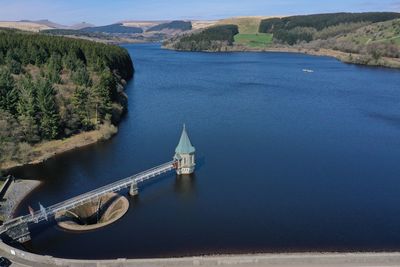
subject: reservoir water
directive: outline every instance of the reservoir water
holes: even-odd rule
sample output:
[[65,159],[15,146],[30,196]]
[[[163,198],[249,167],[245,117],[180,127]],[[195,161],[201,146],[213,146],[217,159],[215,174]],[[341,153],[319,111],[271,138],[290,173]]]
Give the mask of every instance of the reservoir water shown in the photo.
[[[28,249],[36,253],[71,258],[119,258],[158,257],[230,253],[309,251],[384,251],[400,250],[400,72],[396,70],[363,67],[344,64],[332,58],[282,53],[190,53],[162,50],[158,44],[126,45],[134,61],[136,72],[134,79],[127,84],[126,92],[129,97],[129,111],[120,125],[119,133],[108,141],[61,155],[38,166],[22,168],[14,173],[17,177],[43,180],[44,184],[22,203],[19,213],[27,214],[29,204],[37,210],[39,201],[47,206],[171,160],[184,122],[197,152],[197,168],[194,176],[178,178],[173,172],[154,182],[143,186],[137,199],[130,199],[130,209],[122,219],[103,229],[85,233],[70,233],[51,225],[34,232]],[[315,73],[305,73],[301,69],[312,69]]]

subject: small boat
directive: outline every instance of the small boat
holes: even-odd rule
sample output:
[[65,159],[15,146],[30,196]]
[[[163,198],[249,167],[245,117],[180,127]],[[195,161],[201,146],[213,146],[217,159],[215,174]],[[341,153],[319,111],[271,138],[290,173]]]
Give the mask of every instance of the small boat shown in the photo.
[[315,70],[308,69],[304,69],[301,71],[308,73],[313,73],[314,71]]

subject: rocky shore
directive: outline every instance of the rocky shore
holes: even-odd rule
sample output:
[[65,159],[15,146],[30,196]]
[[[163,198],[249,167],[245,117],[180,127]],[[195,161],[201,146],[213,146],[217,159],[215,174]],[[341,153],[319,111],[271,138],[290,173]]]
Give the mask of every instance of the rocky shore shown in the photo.
[[118,132],[118,128],[111,124],[109,125],[103,125],[97,130],[92,131],[88,132],[84,132],[62,140],[58,140],[50,141],[38,144],[33,146],[25,162],[9,161],[0,164],[0,170],[7,172],[7,171],[16,167],[20,167],[26,165],[33,165],[41,163],[52,157],[74,149],[84,147],[89,145],[94,144],[100,141],[109,139]]
[[41,184],[41,182],[36,180],[13,180],[7,190],[3,198],[1,205],[0,214],[0,218],[2,221],[6,221],[12,218],[15,212],[22,200]]
[[275,47],[255,48],[246,47],[242,46],[232,46],[225,49],[228,52],[275,52],[296,53],[300,53],[318,56],[324,56],[333,57],[343,62],[348,63],[360,65],[373,66],[392,68],[400,68],[400,59],[396,58],[382,57],[376,60],[369,57],[365,55],[360,54],[348,53],[330,49],[315,49],[299,47],[293,46],[294,47],[287,46],[281,47],[277,46]]

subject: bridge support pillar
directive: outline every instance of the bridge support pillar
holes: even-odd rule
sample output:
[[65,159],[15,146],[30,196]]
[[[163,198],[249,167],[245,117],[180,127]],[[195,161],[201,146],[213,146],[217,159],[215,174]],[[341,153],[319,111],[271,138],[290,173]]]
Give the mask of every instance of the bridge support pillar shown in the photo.
[[133,182],[130,187],[129,194],[130,196],[134,196],[138,195],[139,191],[138,193],[138,186],[136,182]]

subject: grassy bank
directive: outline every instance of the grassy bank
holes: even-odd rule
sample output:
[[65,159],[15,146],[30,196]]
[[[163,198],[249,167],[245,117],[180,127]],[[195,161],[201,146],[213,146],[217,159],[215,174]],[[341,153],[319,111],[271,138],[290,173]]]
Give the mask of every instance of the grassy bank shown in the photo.
[[240,33],[234,36],[235,44],[248,46],[251,47],[265,47],[271,44],[272,44],[273,38],[272,34],[264,33],[243,34]]
[[78,148],[90,145],[100,141],[109,139],[118,131],[117,127],[111,124],[104,124],[99,126],[98,130],[88,131],[90,132],[84,132],[62,140],[56,140],[45,142],[40,143],[33,146],[24,156],[24,160],[20,161],[15,161],[11,160],[4,162],[0,165],[0,170],[6,171],[12,168],[24,165],[31,164],[37,164],[43,162],[48,159],[62,153]]

